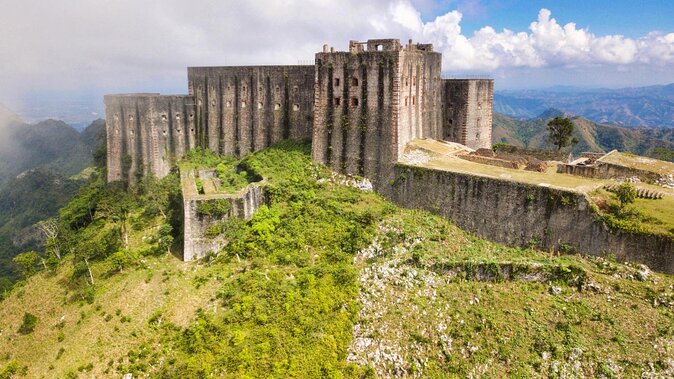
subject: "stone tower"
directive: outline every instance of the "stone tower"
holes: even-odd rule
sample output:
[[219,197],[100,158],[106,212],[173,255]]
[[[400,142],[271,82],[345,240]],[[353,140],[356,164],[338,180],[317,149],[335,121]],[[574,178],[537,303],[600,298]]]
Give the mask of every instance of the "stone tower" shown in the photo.
[[444,79],[442,89],[442,101],[444,113],[443,120],[443,133],[441,139],[460,143],[474,149],[483,148],[491,148],[492,123],[493,119],[493,79]]
[[329,166],[338,171],[367,177],[377,185],[387,183],[391,178],[393,165],[402,154],[405,146],[411,139],[424,137],[437,138],[442,137],[441,88],[441,54],[432,51],[432,45],[410,43],[403,47],[397,39],[369,40],[365,43],[350,41],[349,51],[337,52],[324,46],[323,52],[316,53],[314,97],[314,124],[312,144],[313,159]]

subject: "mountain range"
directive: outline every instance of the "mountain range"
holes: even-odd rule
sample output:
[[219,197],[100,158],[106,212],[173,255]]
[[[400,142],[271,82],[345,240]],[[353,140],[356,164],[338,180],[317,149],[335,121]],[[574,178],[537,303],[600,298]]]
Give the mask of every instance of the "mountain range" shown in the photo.
[[492,143],[507,143],[516,146],[534,148],[552,148],[548,141],[547,121],[557,116],[569,117],[574,124],[574,136],[579,142],[570,149],[575,154],[586,151],[607,152],[614,149],[618,150],[665,160],[674,161],[674,128],[629,128],[593,122],[582,116],[577,116],[555,109],[549,109],[535,117],[530,119],[522,120],[494,112],[492,139]]
[[95,120],[81,132],[62,121],[50,119],[33,124],[24,123],[16,114],[0,104],[0,187],[22,172],[36,168],[45,168],[55,173],[67,176],[76,174],[92,164],[92,154],[94,150],[102,141],[105,124],[103,119]]
[[584,89],[572,87],[554,87],[543,90],[519,90],[497,91],[494,96],[494,111],[511,117],[523,119],[534,118],[551,107],[576,115],[579,115],[598,123],[607,123],[630,127],[661,127],[674,128],[674,82],[673,84],[617,89]]

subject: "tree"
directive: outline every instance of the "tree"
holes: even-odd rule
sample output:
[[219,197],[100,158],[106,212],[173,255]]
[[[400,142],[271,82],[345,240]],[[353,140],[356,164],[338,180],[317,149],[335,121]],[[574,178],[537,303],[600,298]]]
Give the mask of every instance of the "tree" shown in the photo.
[[574,126],[570,119],[557,116],[548,122],[547,127],[549,134],[549,140],[553,145],[557,146],[557,150],[561,150],[561,148],[579,143],[575,137],[572,137]]
[[617,197],[620,202],[620,207],[622,208],[626,205],[634,202],[634,201],[637,196],[637,192],[633,185],[627,182],[623,182],[618,188],[616,192]]
[[17,255],[13,259],[14,264],[18,267],[21,274],[24,278],[27,278],[34,274],[37,270],[37,266],[40,260],[40,257],[37,252],[33,251],[29,251]]
[[52,254],[56,256],[60,261],[61,257],[61,251],[59,241],[59,226],[55,218],[51,218],[43,221],[40,221],[37,225],[45,237],[45,249],[48,254]]

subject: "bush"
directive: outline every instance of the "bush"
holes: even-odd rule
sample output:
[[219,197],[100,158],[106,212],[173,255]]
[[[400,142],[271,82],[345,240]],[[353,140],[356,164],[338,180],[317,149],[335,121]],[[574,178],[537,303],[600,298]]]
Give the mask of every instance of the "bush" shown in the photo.
[[38,321],[38,317],[30,313],[26,312],[27,313],[24,313],[22,325],[19,327],[18,332],[21,334],[26,335],[32,333]]
[[197,204],[197,214],[201,216],[208,216],[218,218],[225,216],[231,208],[230,200],[226,199],[217,199],[213,200],[209,200],[199,201]]
[[628,204],[633,203],[637,196],[637,192],[633,185],[627,182],[625,182],[620,185],[616,191],[616,195],[620,203],[621,208]]

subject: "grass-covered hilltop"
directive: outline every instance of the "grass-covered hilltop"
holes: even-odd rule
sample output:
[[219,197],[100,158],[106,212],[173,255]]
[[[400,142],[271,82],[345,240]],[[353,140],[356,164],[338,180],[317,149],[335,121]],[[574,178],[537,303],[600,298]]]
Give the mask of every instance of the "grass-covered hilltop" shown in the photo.
[[[150,177],[132,186],[116,183],[106,184],[100,172],[92,176],[54,221],[44,252],[27,252],[14,259],[26,279],[4,294],[0,307],[0,378],[119,378],[130,372],[134,378],[230,378],[545,377],[661,378],[674,376],[674,277],[650,271],[648,267],[574,255],[559,255],[530,248],[509,248],[474,237],[433,213],[399,208],[374,193],[348,186],[353,182],[311,162],[309,144],[285,142],[236,161],[201,151],[189,154],[182,166],[212,166],[223,184],[222,191],[235,191],[247,185],[252,175],[262,176],[269,200],[248,221],[232,217],[209,228],[209,235],[227,241],[224,249],[196,262],[182,262],[182,200],[178,170],[160,180]],[[600,193],[611,201],[611,192]]]

